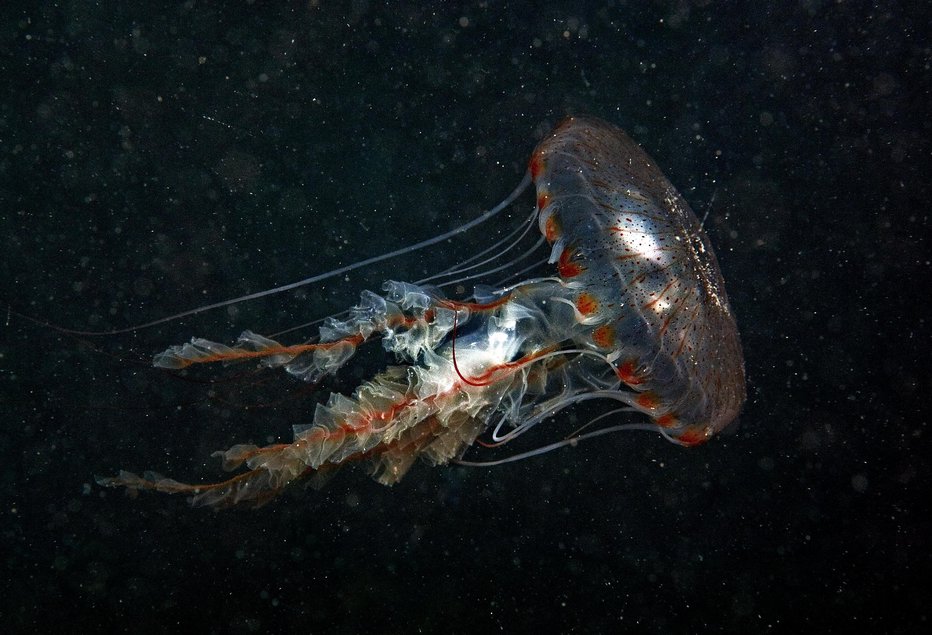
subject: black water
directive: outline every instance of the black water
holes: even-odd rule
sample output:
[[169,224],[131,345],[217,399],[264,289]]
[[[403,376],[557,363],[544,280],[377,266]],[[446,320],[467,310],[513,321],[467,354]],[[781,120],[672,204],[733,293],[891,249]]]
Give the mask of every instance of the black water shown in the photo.
[[[567,113],[591,113],[622,126],[645,147],[706,221],[742,329],[750,398],[736,432],[687,451],[645,434],[607,437],[527,461],[489,470],[419,466],[392,490],[376,485],[360,470],[344,470],[323,492],[296,492],[259,511],[190,509],[180,497],[141,495],[135,500],[93,484],[93,475],[150,468],[193,481],[221,474],[211,452],[236,442],[287,440],[292,423],[308,423],[315,397],[282,375],[193,374],[183,380],[147,367],[150,355],[196,334],[227,340],[246,327],[269,333],[339,310],[385,278],[417,279],[477,250],[529,209],[530,196],[508,217],[451,245],[299,292],[128,335],[97,338],[65,336],[4,311],[0,342],[0,554],[0,616],[7,632],[406,632],[420,631],[725,632],[918,632],[929,622],[929,325],[920,309],[929,290],[929,19],[918,2],[712,2],[498,3],[380,3],[307,2],[285,10],[276,3],[41,3],[37,9],[5,4],[0,21],[0,295],[16,310],[76,329],[111,330],[292,280],[431,236],[479,213],[512,190],[536,141]],[[381,361],[371,354],[329,387],[344,391]],[[541,430],[541,444],[572,430],[573,420]]]

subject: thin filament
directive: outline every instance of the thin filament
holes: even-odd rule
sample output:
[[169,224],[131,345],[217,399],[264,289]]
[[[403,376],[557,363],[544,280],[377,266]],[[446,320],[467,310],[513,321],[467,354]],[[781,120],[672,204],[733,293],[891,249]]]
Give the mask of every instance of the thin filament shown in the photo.
[[633,423],[629,424],[622,424],[594,431],[578,436],[555,442],[536,449],[514,455],[503,459],[491,461],[467,461],[462,459],[450,461],[458,465],[470,467],[490,467],[518,461],[540,455],[565,446],[574,445],[581,441],[621,431],[638,431],[662,432],[662,428],[654,424],[640,423]]
[[[416,282],[419,286],[437,279],[460,274],[482,266],[501,257],[516,247],[528,232],[533,225],[533,220],[537,213],[536,209],[529,219],[511,231],[507,236],[463,261],[454,265],[445,271],[435,274]],[[494,255],[480,262],[475,262],[490,252]],[[509,245],[503,249],[500,247],[510,241]],[[521,234],[515,239],[515,234]]]
[[531,182],[531,175],[527,172],[521,181],[511,194],[495,207],[485,212],[473,220],[442,234],[409,246],[363,260],[288,284],[227,300],[206,305],[148,322],[124,328],[105,331],[88,331],[58,328],[62,332],[78,335],[94,336],[99,335],[113,335],[132,332],[216,309],[281,293],[338,276],[373,264],[435,245],[467,231],[485,222],[505,209],[521,195]]

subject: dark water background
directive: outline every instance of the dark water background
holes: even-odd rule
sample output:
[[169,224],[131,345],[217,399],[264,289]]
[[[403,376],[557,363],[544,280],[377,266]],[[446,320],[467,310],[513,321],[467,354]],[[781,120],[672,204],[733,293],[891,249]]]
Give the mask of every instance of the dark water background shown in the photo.
[[[399,486],[384,489],[358,470],[342,472],[323,493],[297,491],[265,509],[216,512],[188,508],[183,498],[144,494],[134,501],[93,484],[94,473],[153,469],[196,482],[221,474],[210,452],[240,442],[289,439],[291,424],[308,422],[314,398],[281,374],[208,386],[148,369],[151,354],[196,334],[227,341],[245,327],[268,333],[339,310],[385,278],[416,279],[476,250],[530,209],[530,195],[505,219],[454,244],[291,294],[128,335],[98,339],[67,337],[10,315],[0,330],[0,554],[0,617],[7,632],[406,632],[421,631],[728,632],[917,632],[929,627],[929,321],[919,310],[929,292],[930,21],[919,2],[711,2],[704,0],[585,3],[320,3],[54,2],[0,8],[0,293],[14,308],[72,328],[117,328],[282,283],[431,236],[499,201],[519,181],[534,143],[567,113],[591,113],[623,126],[649,151],[706,221],[742,331],[749,381],[749,401],[736,432],[687,451],[644,434],[608,437],[532,460],[488,470],[417,466]],[[346,389],[377,360],[365,360],[345,374]]]

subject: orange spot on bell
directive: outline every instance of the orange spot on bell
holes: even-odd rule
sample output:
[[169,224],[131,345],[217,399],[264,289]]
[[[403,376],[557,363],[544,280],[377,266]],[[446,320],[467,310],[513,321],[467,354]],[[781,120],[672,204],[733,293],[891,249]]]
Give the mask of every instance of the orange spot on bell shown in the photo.
[[545,236],[548,242],[552,243],[561,235],[561,228],[558,219],[553,214],[545,220]]
[[592,338],[593,342],[598,346],[602,348],[613,348],[615,340],[615,329],[610,325],[605,324],[598,327],[593,331]]
[[576,307],[580,313],[587,316],[598,310],[599,306],[598,300],[591,294],[587,292],[583,292],[576,298]]
[[659,405],[659,399],[653,392],[647,391],[638,395],[636,401],[642,408],[653,409]]
[[620,380],[629,386],[633,386],[641,384],[645,381],[643,378],[638,376],[636,371],[637,367],[637,359],[630,359],[625,361],[618,367],[617,374]]
[[677,439],[686,446],[694,446],[705,442],[708,440],[709,436],[705,430],[695,426],[691,426],[684,431]]
[[655,421],[656,424],[661,427],[668,428],[674,426],[677,422],[675,415],[668,413],[656,418]]
[[561,254],[558,263],[558,269],[561,277],[566,278],[571,278],[580,274],[584,269],[583,267],[571,260],[572,256],[570,249],[565,249]]
[[549,193],[545,192],[539,192],[537,199],[537,207],[539,211],[544,209],[549,203],[551,199]]
[[529,170],[533,179],[536,181],[544,167],[544,163],[542,155],[538,153],[534,153],[531,157],[529,164]]

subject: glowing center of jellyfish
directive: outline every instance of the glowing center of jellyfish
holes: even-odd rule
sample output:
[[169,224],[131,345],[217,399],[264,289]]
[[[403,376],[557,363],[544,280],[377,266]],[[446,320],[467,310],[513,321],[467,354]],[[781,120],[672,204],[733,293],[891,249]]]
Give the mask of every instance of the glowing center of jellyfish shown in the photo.
[[672,305],[670,302],[663,298],[661,298],[650,306],[657,314],[664,314]]
[[664,251],[662,246],[655,235],[649,232],[640,232],[639,249],[643,258],[662,264],[665,259]]
[[488,327],[488,332],[483,342],[477,343],[477,348],[472,352],[471,360],[477,369],[486,370],[491,367],[501,365],[511,361],[522,343],[516,337],[516,321],[513,317],[505,315],[491,320]]
[[503,331],[495,331],[489,334],[487,350],[486,352],[491,362],[497,364],[507,361],[506,352],[509,336],[507,332]]

